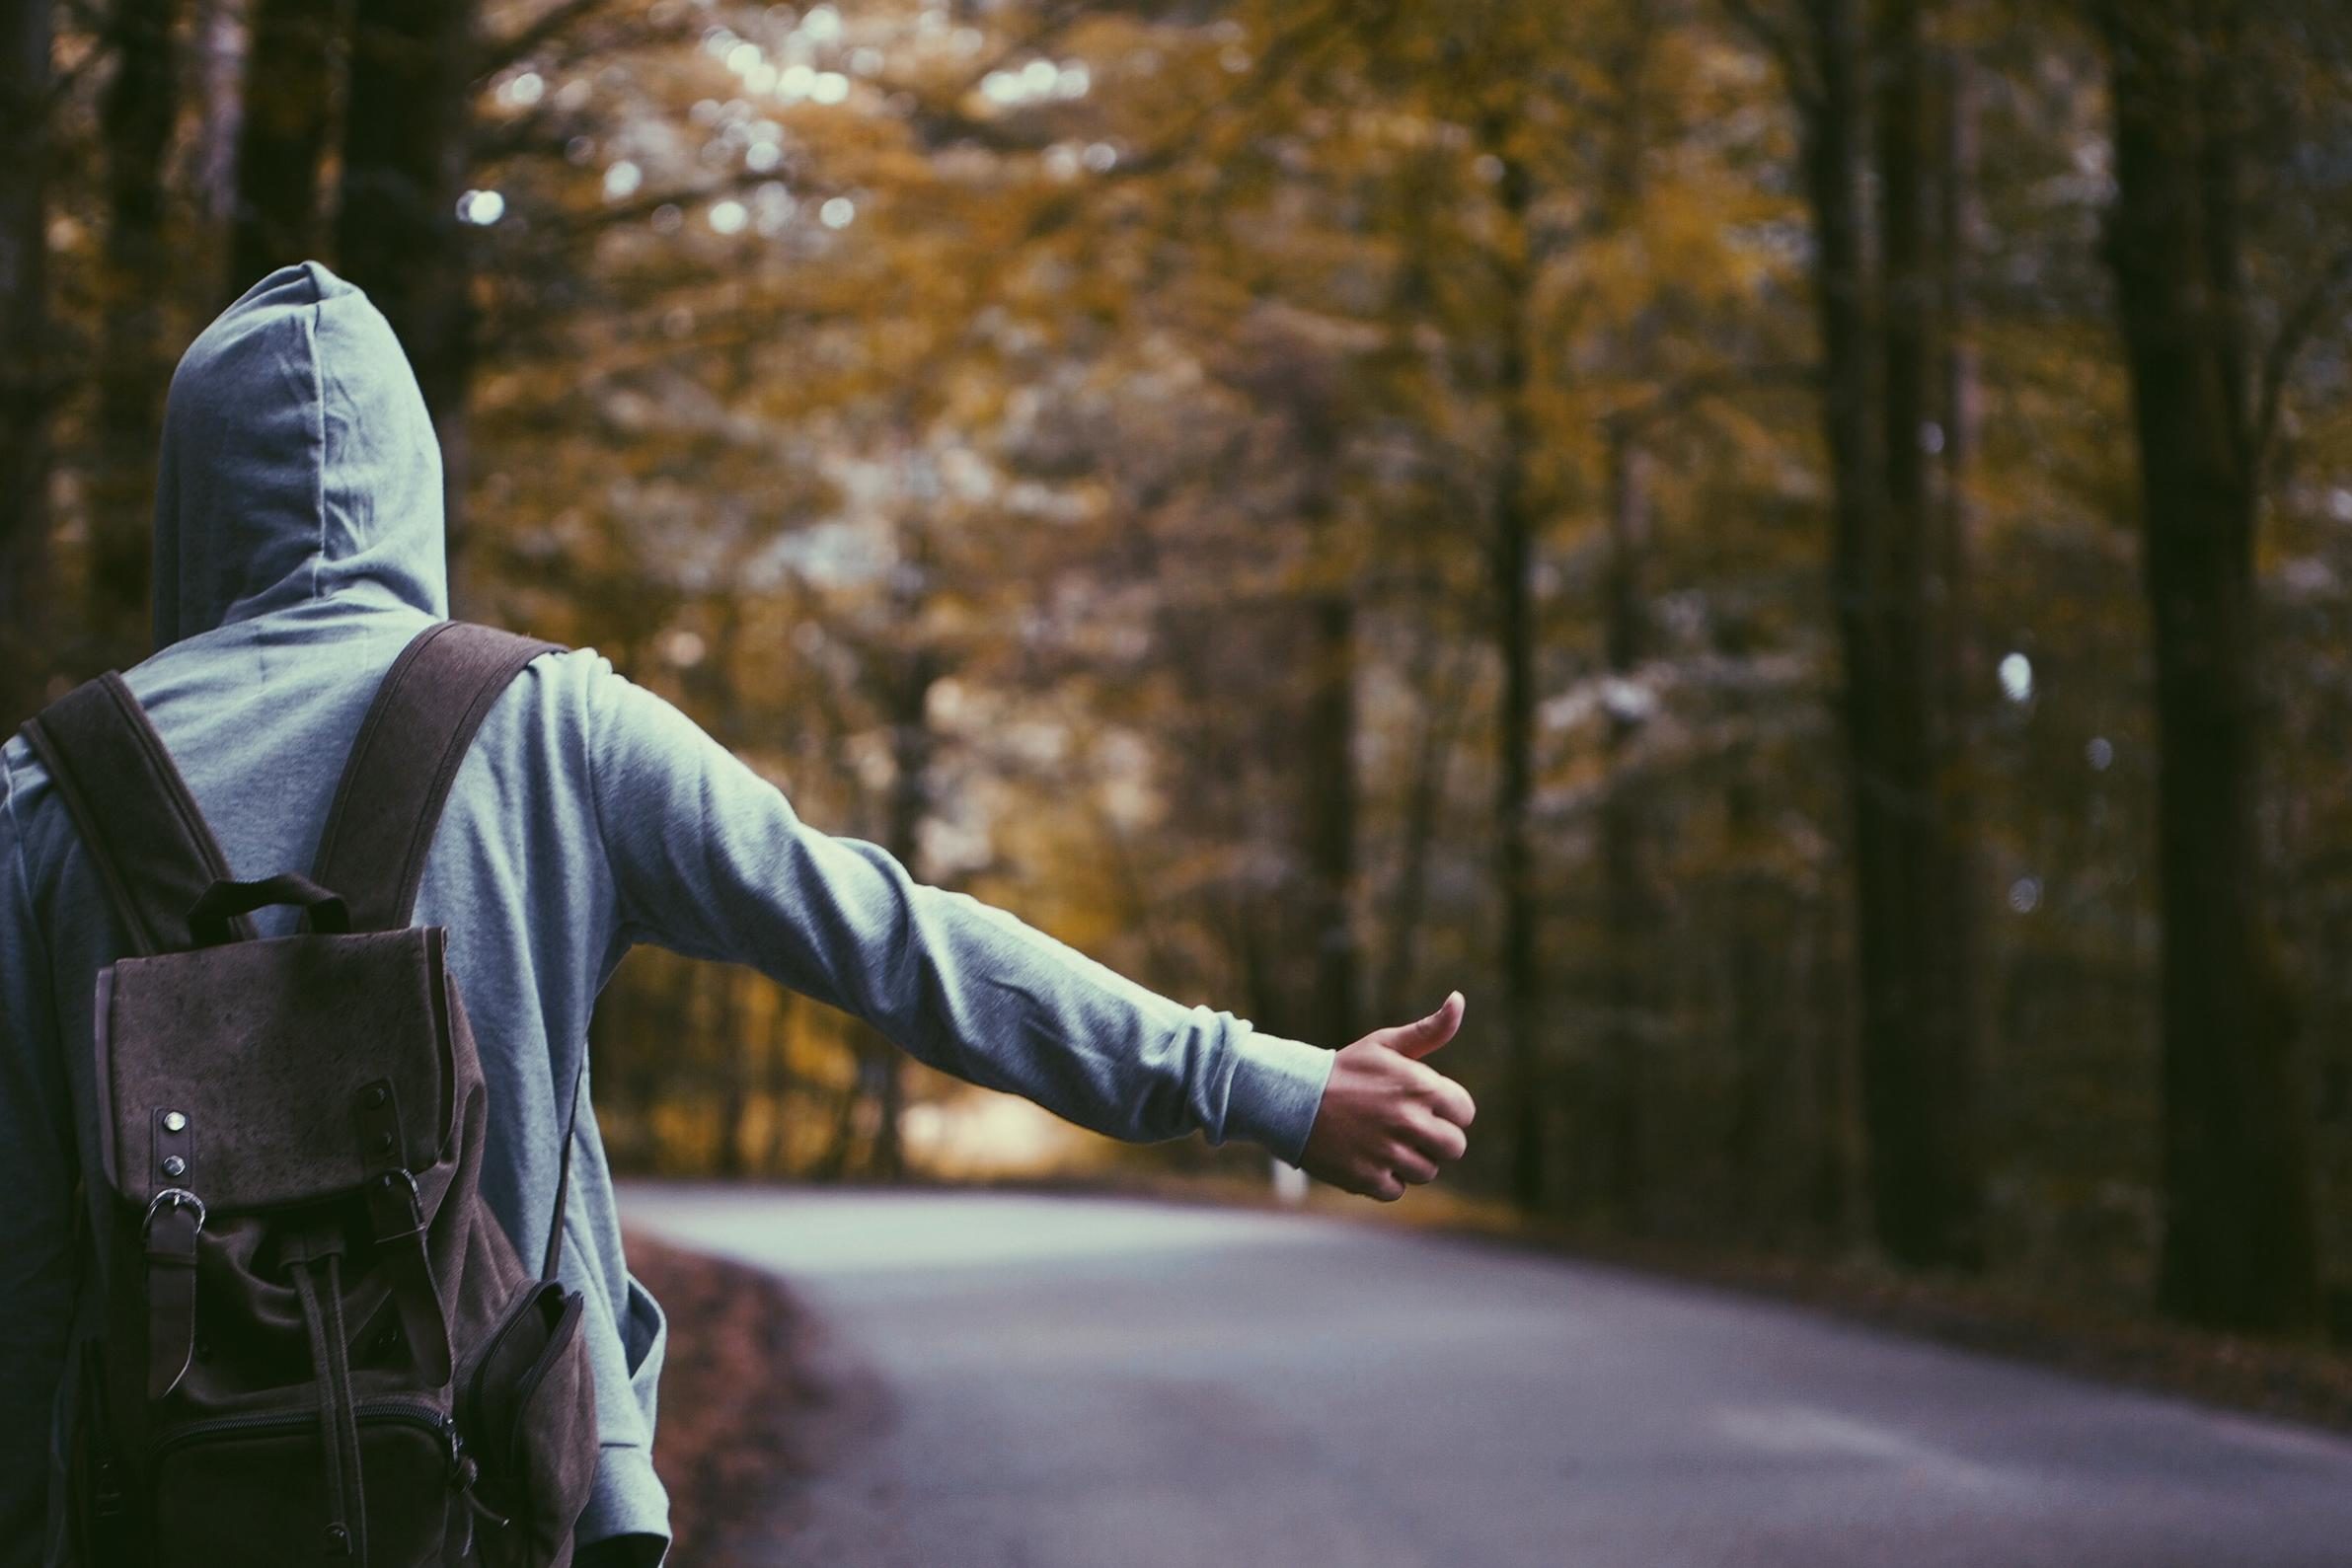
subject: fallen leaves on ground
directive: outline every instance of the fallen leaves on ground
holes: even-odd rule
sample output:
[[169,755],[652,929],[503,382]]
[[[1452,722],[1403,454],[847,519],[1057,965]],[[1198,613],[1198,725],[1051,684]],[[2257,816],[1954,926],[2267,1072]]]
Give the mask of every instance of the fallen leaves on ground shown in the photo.
[[747,1266],[678,1249],[637,1234],[626,1241],[631,1269],[662,1305],[670,1325],[660,1391],[653,1462],[670,1493],[674,1538],[671,1562],[725,1568],[749,1561],[737,1544],[786,1502],[810,1468],[800,1430],[829,1395],[809,1363],[815,1330],[811,1316],[781,1281]]

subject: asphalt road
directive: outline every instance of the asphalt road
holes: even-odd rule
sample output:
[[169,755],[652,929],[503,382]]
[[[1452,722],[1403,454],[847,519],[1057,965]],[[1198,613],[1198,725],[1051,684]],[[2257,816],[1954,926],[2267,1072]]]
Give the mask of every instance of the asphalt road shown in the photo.
[[879,1377],[887,1408],[779,1506],[779,1562],[1014,1568],[1267,1564],[1290,1568],[1952,1565],[1992,1568],[2246,1568],[2352,1564],[2352,1442],[1902,1340],[1800,1311],[1472,1242],[1316,1219],[1115,1201],[955,1193],[894,1195],[633,1186],[622,1201],[633,1226],[781,1271],[829,1321],[838,1347]]

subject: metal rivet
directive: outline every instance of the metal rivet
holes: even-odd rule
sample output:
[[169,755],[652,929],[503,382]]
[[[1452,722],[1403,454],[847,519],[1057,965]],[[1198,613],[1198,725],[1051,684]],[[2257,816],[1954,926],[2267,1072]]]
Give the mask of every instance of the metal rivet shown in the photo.
[[386,1102],[387,1092],[382,1084],[371,1084],[363,1091],[362,1102],[368,1109],[379,1108]]
[[391,1152],[395,1146],[394,1136],[389,1132],[384,1132],[377,1135],[374,1146],[381,1152]]
[[176,1110],[169,1110],[162,1116],[162,1125],[167,1132],[178,1133],[187,1127],[187,1119],[184,1114]]
[[166,1157],[162,1162],[163,1173],[168,1177],[177,1178],[185,1174],[187,1167],[186,1160],[180,1156],[174,1155]]
[[328,1526],[327,1534],[329,1549],[340,1555],[349,1555],[349,1539],[347,1530],[342,1525],[337,1524]]

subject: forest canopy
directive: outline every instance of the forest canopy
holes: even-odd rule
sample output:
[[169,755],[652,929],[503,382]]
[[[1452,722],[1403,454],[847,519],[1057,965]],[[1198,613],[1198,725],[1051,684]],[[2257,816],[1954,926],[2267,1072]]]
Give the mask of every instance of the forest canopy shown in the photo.
[[[1618,1232],[1986,1270],[2237,1329],[2352,1330],[2352,14],[2324,0],[1377,0],[1081,4],[1042,0],[0,0],[0,676],[12,721],[86,674],[144,655],[152,459],[170,366],[204,322],[270,266],[315,256],[370,291],[402,337],[441,433],[458,613],[587,645],[678,703],[829,831],[859,836],[1167,991],[1328,1046],[1466,991],[1471,1026],[1447,1060],[1482,1101],[1470,1180],[1529,1211]],[[767,981],[642,954],[606,994],[594,1042],[597,1108],[616,1160],[644,1168],[842,1177],[921,1165],[963,1091]]]

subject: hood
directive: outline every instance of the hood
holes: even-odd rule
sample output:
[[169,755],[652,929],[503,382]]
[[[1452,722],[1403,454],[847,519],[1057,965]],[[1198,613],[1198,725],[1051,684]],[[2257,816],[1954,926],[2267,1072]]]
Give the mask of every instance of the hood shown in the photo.
[[315,261],[274,270],[240,297],[190,344],[173,376],[165,414],[154,523],[154,635],[157,649],[220,626],[320,599],[408,607],[445,618],[447,602],[441,465],[434,429],[412,369],[390,326],[364,293]]

